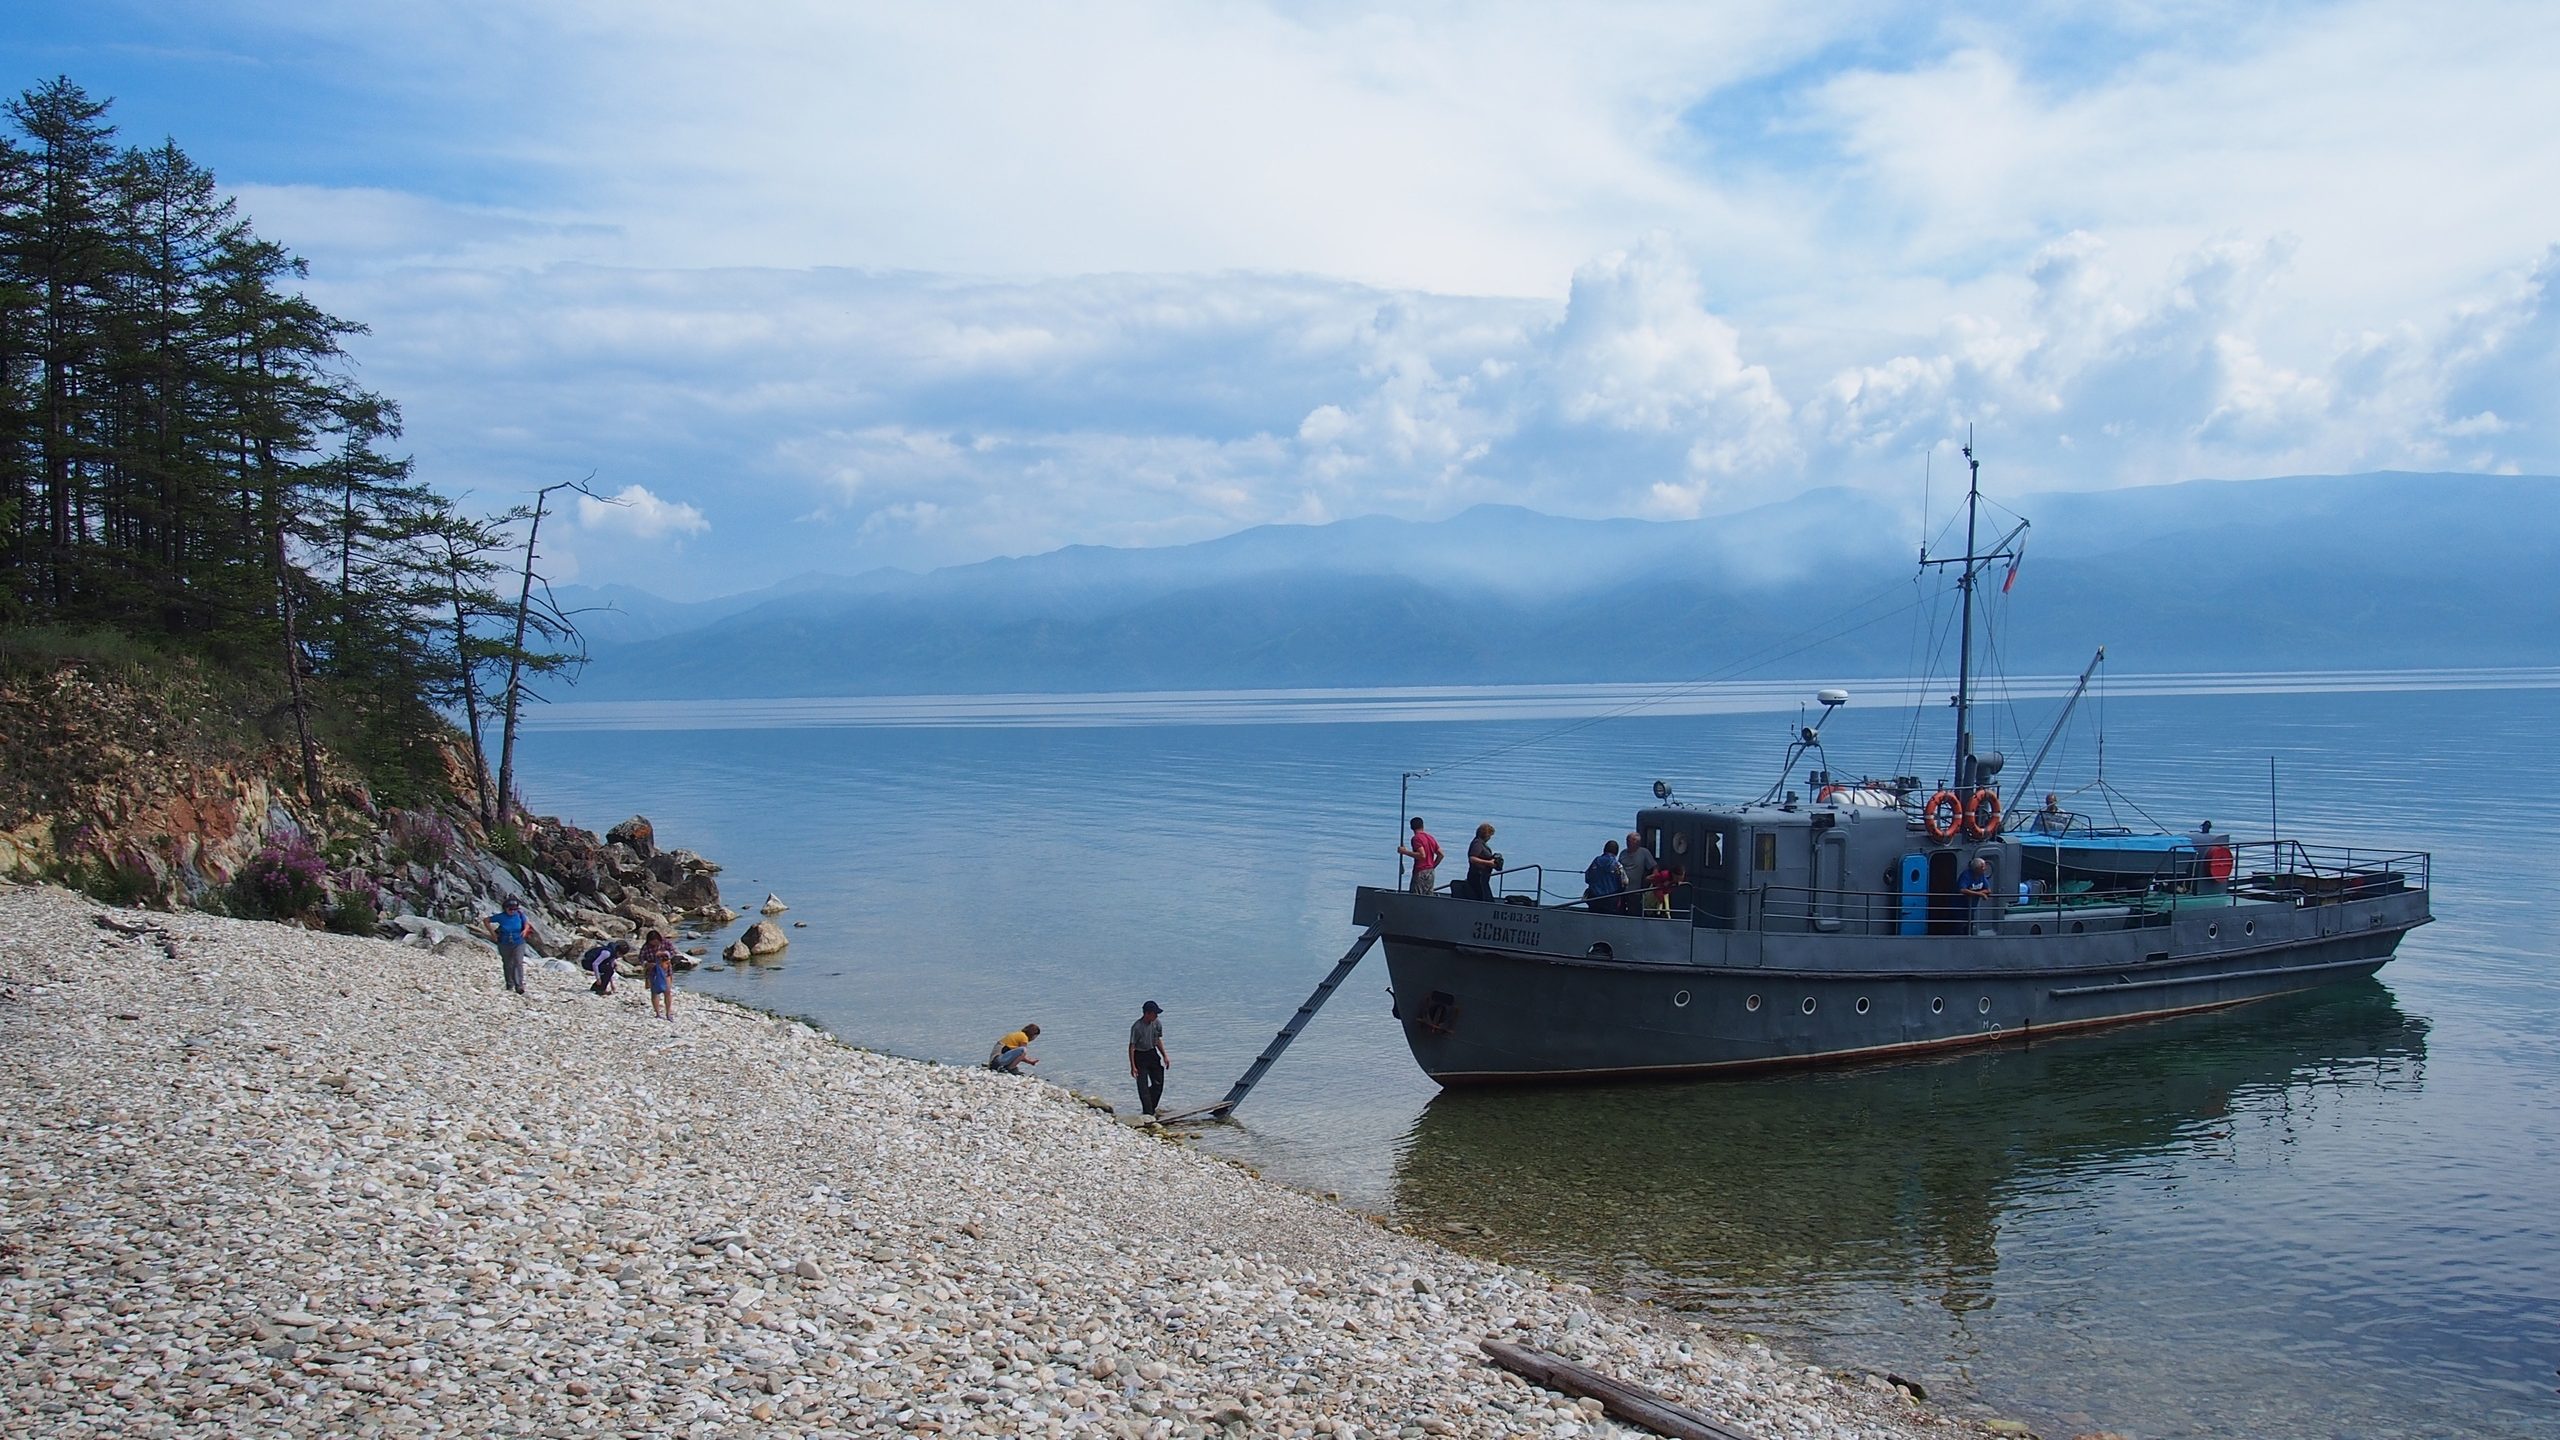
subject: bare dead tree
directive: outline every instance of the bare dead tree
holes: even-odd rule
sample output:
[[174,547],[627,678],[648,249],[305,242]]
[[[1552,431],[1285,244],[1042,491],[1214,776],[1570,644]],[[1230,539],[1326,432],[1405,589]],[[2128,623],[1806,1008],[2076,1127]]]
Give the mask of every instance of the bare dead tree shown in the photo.
[[[513,760],[527,673],[550,673],[583,658],[583,641],[570,617],[550,595],[549,582],[536,571],[539,532],[552,494],[566,489],[604,504],[622,504],[619,500],[597,494],[591,487],[593,473],[578,480],[558,482],[538,490],[529,514],[519,592],[513,619],[513,635],[507,653],[508,671],[503,693],[503,718],[495,802],[496,821],[501,825],[513,824],[515,800]],[[529,634],[551,645],[566,640],[580,647],[575,654],[537,653],[526,648]],[[537,609],[535,594],[538,583],[543,591],[543,604]]]

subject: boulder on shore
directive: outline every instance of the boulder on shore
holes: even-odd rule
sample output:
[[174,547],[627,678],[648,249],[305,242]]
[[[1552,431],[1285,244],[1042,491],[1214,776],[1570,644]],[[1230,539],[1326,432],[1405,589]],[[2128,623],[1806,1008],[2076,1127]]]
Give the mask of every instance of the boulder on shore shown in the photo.
[[608,830],[606,838],[608,842],[626,845],[644,861],[655,853],[654,829],[647,817],[636,815]]
[[768,921],[760,921],[748,927],[738,942],[746,947],[750,955],[761,958],[782,952],[790,943],[784,932],[777,926]]
[[789,907],[776,894],[769,892],[761,907],[761,913],[770,916],[785,912]]

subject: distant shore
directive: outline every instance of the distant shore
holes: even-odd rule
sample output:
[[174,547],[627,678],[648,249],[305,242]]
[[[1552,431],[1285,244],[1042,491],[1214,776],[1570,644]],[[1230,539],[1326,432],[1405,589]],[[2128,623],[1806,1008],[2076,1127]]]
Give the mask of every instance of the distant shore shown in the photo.
[[651,1021],[636,984],[602,1000],[566,969],[537,967],[529,998],[506,996],[489,966],[390,944],[191,914],[116,912],[55,888],[0,887],[0,1333],[9,1344],[0,1408],[11,1434],[652,1434],[1590,1435],[1619,1433],[1592,1412],[1486,1365],[1475,1342],[1502,1335],[1667,1391],[1755,1436],[1895,1440],[1960,1428],[1896,1395],[1711,1336],[1677,1317],[1450,1252],[1116,1122],[1048,1085],[850,1050],[805,1025],[681,995],[674,1025]]

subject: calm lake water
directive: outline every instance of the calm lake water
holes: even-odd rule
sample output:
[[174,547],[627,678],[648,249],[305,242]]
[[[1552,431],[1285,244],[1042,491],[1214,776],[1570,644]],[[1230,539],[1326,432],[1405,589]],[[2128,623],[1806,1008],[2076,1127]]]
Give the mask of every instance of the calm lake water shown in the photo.
[[[2307,838],[2433,850],[2438,922],[2412,936],[2380,979],[2235,1012],[1932,1061],[1751,1080],[1544,1091],[1438,1092],[1410,1062],[1373,957],[1211,1145],[1284,1180],[1419,1224],[1481,1227],[1462,1243],[1776,1339],[1815,1360],[1888,1368],[2060,1434],[2099,1428],[2159,1436],[2560,1436],[2560,961],[2555,959],[2560,673],[2131,679],[2086,706],[2037,791],[2104,779],[2163,821],[2264,834],[2273,756],[2284,830]],[[1685,797],[1721,803],[1767,787],[1804,686],[1725,687],[1608,719],[1650,688],[554,706],[525,743],[528,789],[542,807],[597,829],[644,810],[665,839],[719,859],[732,905],[786,898],[793,945],[778,963],[695,971],[689,986],[812,1017],[858,1045],[965,1064],[1022,1021],[1043,1023],[1042,1078],[1131,1099],[1121,1045],[1143,999],[1162,1001],[1173,1058],[1168,1109],[1216,1100],[1349,942],[1352,887],[1393,881],[1399,775],[1425,769],[1409,801],[1453,847],[1483,818],[1507,856],[1575,873],[1665,778]],[[1914,717],[1879,685],[1826,727],[1834,769],[1936,774],[1943,720],[1929,711],[1907,767]],[[2036,735],[2056,707],[2052,686],[2022,686],[2010,723]]]

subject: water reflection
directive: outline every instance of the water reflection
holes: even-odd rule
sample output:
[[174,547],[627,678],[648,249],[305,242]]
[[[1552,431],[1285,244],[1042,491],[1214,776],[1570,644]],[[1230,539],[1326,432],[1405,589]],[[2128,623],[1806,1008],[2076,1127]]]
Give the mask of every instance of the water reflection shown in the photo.
[[1394,1205],[1408,1221],[1479,1227],[1505,1252],[1594,1283],[1763,1326],[1772,1312],[1833,1336],[1878,1324],[1842,1325],[1842,1308],[1871,1307],[1879,1290],[1956,1322],[1997,1299],[2002,1231],[2019,1212],[2072,1203],[2092,1173],[2121,1179],[2169,1169],[2229,1141],[2236,1113],[2302,1104],[2320,1091],[2420,1086],[2428,1024],[2402,1013],[2381,983],[2368,982],[2236,1011],[1939,1060],[1747,1081],[1533,1091],[1465,1090],[1439,1093],[1415,1123],[1396,1166]]

